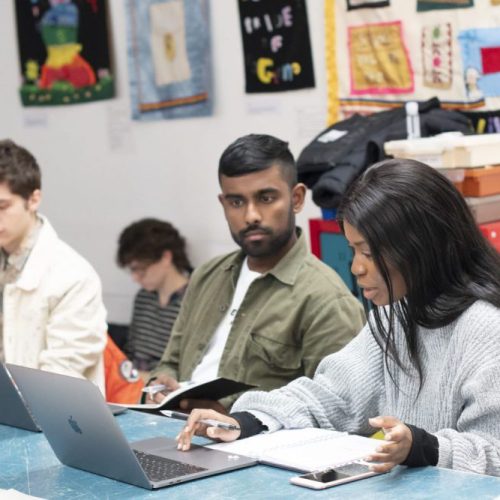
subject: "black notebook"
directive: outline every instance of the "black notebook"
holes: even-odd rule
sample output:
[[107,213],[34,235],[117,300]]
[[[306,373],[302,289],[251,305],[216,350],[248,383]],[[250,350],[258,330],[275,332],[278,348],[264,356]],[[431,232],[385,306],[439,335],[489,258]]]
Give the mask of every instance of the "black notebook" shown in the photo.
[[179,404],[182,399],[203,399],[216,400],[256,387],[252,385],[221,377],[215,379],[199,383],[185,383],[178,389],[169,393],[161,403],[143,404],[127,404],[123,406],[133,409],[152,411],[168,409],[172,410],[179,408]]

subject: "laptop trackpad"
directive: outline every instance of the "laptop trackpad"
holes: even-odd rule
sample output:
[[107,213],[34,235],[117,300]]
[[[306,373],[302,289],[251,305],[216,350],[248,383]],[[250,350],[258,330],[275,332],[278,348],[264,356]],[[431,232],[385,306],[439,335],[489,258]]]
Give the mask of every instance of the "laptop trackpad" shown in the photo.
[[144,452],[179,461],[188,463],[202,467],[209,468],[217,468],[223,465],[227,466],[229,457],[231,461],[238,462],[237,455],[228,455],[227,453],[197,445],[193,445],[189,451],[181,451],[177,450],[177,443],[174,439],[158,437],[145,440],[138,441],[130,443],[131,448]]
[[162,456],[162,452],[169,453],[173,451],[177,451],[177,443],[175,439],[163,437],[157,437],[138,441],[129,442],[132,448],[140,451],[157,455]]

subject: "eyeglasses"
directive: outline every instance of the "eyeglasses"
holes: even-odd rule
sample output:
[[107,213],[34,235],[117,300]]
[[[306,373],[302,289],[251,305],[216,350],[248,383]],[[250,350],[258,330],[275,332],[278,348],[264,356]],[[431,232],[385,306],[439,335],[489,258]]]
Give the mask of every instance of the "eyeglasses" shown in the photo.
[[145,274],[148,269],[154,262],[149,261],[151,262],[132,264],[128,267],[128,272],[133,275],[142,276]]

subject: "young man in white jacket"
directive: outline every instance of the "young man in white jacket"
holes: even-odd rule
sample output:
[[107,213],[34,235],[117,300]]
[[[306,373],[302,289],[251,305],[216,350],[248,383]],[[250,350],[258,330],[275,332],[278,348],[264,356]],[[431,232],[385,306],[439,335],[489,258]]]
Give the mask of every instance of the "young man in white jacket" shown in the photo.
[[106,312],[103,305],[100,280],[90,264],[59,238],[47,219],[37,212],[41,198],[41,173],[35,158],[25,149],[8,140],[2,140],[0,144],[0,361],[90,379],[104,392],[103,352],[106,342]]

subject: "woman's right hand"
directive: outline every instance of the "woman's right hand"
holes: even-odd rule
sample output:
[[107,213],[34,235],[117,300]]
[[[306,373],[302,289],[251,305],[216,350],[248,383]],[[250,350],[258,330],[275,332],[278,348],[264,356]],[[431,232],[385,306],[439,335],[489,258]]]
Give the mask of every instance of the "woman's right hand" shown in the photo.
[[238,427],[240,422],[229,416],[210,409],[194,409],[192,410],[185,426],[176,438],[179,450],[185,451],[189,450],[193,434],[213,439],[228,442],[236,440],[240,436],[241,430],[229,430],[204,424],[199,420],[209,419],[234,425]]

